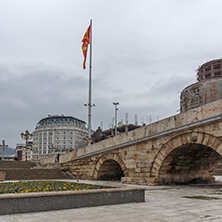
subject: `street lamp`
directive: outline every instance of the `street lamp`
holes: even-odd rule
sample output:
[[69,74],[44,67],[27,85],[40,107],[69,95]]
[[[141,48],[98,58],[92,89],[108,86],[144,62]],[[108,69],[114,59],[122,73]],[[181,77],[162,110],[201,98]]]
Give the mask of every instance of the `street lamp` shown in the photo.
[[54,153],[56,149],[53,144],[52,142],[50,146],[49,144],[49,147],[48,147],[50,151],[51,155],[52,154]]
[[31,135],[27,129],[24,134],[22,131],[21,136],[21,138],[25,140],[26,140],[26,162],[27,160],[27,154],[28,140],[32,139],[33,135],[32,133]]
[[[95,107],[95,104],[91,104],[91,102],[87,103],[89,104],[84,104],[84,106],[88,106],[88,138],[86,139],[88,139],[87,143],[88,145],[91,144],[91,109],[94,105]],[[91,99],[91,96],[90,97]]]
[[49,132],[50,137],[48,139],[52,140],[51,142],[51,144],[49,140],[48,143],[50,143],[50,145],[48,147],[48,152],[49,154],[49,150],[52,155],[54,151],[55,153],[56,149],[57,148],[55,148],[53,143],[54,141],[54,139],[53,132]]
[[113,104],[115,108],[115,135],[117,135],[117,115],[118,107],[116,107],[120,104],[117,102],[113,102]]
[[3,151],[3,160],[4,158],[4,150],[7,149],[8,147],[9,146],[5,144],[5,140],[2,140],[2,145],[0,145],[0,149],[2,149]]

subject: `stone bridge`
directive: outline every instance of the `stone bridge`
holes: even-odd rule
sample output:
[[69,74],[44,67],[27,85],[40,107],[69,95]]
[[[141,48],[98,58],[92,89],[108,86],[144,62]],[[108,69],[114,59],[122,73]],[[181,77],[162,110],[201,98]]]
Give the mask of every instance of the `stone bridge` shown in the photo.
[[154,185],[155,184],[186,183],[198,181],[211,181],[214,179],[213,174],[215,169],[222,157],[222,100],[219,100],[187,111],[139,128],[96,143],[60,157],[60,162],[65,170],[69,170],[76,178],[83,179],[117,179],[127,183]]

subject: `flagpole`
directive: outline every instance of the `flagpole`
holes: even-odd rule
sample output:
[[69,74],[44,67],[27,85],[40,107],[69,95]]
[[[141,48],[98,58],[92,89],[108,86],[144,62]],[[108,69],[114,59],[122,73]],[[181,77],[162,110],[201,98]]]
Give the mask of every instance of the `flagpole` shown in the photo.
[[92,89],[92,19],[90,19],[90,50],[89,67],[89,94],[88,111],[88,138],[91,139],[91,116],[92,100],[92,91],[91,93]]

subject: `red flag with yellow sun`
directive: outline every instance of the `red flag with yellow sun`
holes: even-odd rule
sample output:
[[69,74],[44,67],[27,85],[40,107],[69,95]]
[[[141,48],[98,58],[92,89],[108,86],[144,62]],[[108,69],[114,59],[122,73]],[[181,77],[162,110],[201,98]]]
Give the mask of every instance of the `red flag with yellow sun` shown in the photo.
[[85,65],[86,61],[88,46],[90,43],[90,30],[91,26],[89,26],[82,40],[82,49],[84,58],[83,65],[83,69],[87,68],[86,67]]

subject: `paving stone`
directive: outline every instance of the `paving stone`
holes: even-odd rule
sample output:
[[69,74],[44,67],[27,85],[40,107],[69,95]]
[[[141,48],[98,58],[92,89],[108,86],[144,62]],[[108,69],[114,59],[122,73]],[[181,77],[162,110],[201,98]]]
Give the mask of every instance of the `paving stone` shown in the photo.
[[[146,188],[145,195],[146,199],[145,203],[135,203],[116,205],[94,207],[75,209],[54,211],[34,213],[24,214],[5,215],[0,217],[0,222],[38,222],[42,221],[53,222],[74,222],[87,222],[91,221],[96,222],[153,222],[197,222],[202,221],[207,222],[211,221],[218,222],[222,222],[222,215],[221,211],[222,207],[222,195],[218,192],[221,187],[222,189],[222,183],[218,186],[204,186],[206,187],[198,186],[141,186]],[[125,186],[133,186],[114,183],[98,181],[99,184]],[[201,199],[201,196],[208,197],[217,197],[221,199]],[[192,197],[197,196],[197,199],[193,198],[186,198],[183,196],[188,196]],[[93,181],[84,181],[89,183]]]

